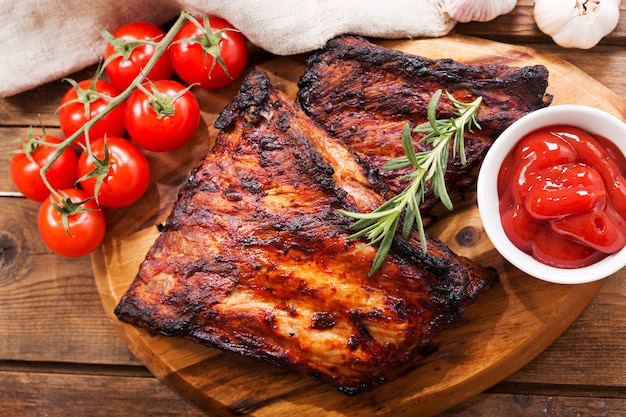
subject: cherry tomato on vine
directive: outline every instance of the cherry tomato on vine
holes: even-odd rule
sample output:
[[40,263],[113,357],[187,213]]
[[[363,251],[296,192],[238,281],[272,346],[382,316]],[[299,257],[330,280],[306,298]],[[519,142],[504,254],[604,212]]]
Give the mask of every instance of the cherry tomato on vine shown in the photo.
[[[205,16],[202,21],[187,21],[178,33],[169,49],[171,61],[176,73],[188,84],[197,84],[200,88],[215,89],[223,87],[231,83],[241,75],[246,67],[248,51],[245,37],[229,23],[225,20],[217,17]],[[206,26],[210,26],[210,30],[205,30]],[[190,43],[188,39],[195,39]]]
[[[103,207],[123,207],[132,204],[141,198],[148,186],[150,178],[150,170],[148,161],[144,154],[134,145],[129,141],[121,137],[110,136],[91,142],[90,150],[80,155],[77,170],[81,187],[90,196],[97,195],[96,202]],[[105,150],[105,142],[108,155]]]
[[[32,136],[21,145],[11,159],[10,164],[10,172],[13,182],[18,190],[27,198],[41,202],[45,200],[50,194],[50,190],[45,184],[40,174],[40,169],[50,161],[56,151],[55,145],[61,143],[62,139],[55,136],[45,135],[44,139]],[[59,189],[72,188],[77,178],[76,170],[78,161],[78,157],[73,149],[67,148],[59,154],[58,158],[52,163],[46,172],[46,178],[52,188]]]
[[[61,101],[61,106],[58,111],[60,126],[65,136],[69,137],[82,127],[86,122],[105,110],[109,102],[108,98],[104,96],[115,97],[121,92],[109,82],[99,79],[94,82],[90,80],[84,80],[73,84],[63,97]],[[105,135],[122,136],[126,131],[124,123],[124,102],[122,102],[99,120],[89,131],[89,137],[92,141]],[[85,144],[85,135],[81,134],[75,143]]]
[[[41,203],[38,215],[38,228],[43,241],[51,250],[60,255],[73,258],[87,255],[97,248],[103,240],[106,230],[106,218],[94,200],[90,198],[84,191],[77,189],[65,189],[58,192],[64,198],[60,199],[52,195]],[[67,219],[67,230],[64,224],[63,217]]]
[[130,137],[141,147],[148,150],[158,152],[169,151],[178,148],[188,142],[196,132],[200,119],[199,105],[193,93],[185,86],[175,81],[169,80],[161,80],[150,84],[145,84],[144,87],[150,95],[140,89],[134,91],[127,100],[125,111],[125,123]]
[[[114,31],[112,35],[107,35],[108,42],[105,49],[105,70],[110,82],[120,90],[125,90],[140,73],[154,54],[156,46],[141,41],[158,42],[165,36],[165,32],[157,26],[148,22],[132,22],[121,26]],[[168,53],[163,53],[147,75],[147,79],[153,81],[171,78],[174,72]]]

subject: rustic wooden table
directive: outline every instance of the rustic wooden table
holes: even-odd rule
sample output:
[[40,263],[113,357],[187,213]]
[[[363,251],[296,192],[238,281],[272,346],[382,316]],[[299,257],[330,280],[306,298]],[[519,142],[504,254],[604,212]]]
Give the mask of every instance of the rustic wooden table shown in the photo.
[[[7,154],[14,146],[13,138],[24,137],[29,126],[43,123],[50,132],[59,133],[55,110],[67,84],[58,81],[0,101],[0,335],[0,400],[2,415],[49,416],[171,415],[182,416],[203,416],[204,412],[188,403],[156,379],[128,350],[105,315],[94,282],[90,257],[67,259],[52,254],[40,240],[36,225],[37,204],[20,197],[10,180]],[[626,415],[626,317],[626,288],[618,278],[608,278],[596,296],[576,322],[541,355],[521,370],[485,392],[442,414],[449,417],[471,416],[536,415],[562,416],[569,415]],[[620,26],[597,47],[586,51],[560,48],[537,30],[532,17],[533,0],[520,0],[514,11],[491,22],[460,25],[455,29],[458,33],[527,46],[565,59],[589,74],[626,101],[626,5],[622,4]],[[625,118],[626,108],[620,103]]]

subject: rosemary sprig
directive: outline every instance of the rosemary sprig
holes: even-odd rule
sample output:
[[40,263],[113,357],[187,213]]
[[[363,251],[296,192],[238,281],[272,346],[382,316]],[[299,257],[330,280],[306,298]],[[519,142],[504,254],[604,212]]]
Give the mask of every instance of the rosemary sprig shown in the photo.
[[405,155],[391,160],[383,167],[387,170],[396,170],[413,167],[414,169],[402,177],[411,180],[410,184],[401,192],[387,201],[371,213],[360,213],[341,210],[341,213],[356,220],[351,226],[351,230],[356,232],[349,237],[354,239],[364,236],[368,238],[368,243],[360,249],[380,243],[369,274],[374,274],[381,266],[389,251],[403,214],[402,227],[402,236],[407,239],[413,227],[417,226],[424,253],[427,249],[424,227],[420,211],[420,205],[424,200],[428,183],[435,196],[440,199],[445,207],[452,211],[452,203],[446,188],[445,179],[451,143],[453,157],[460,156],[462,164],[466,164],[466,156],[464,150],[464,137],[465,129],[480,128],[476,118],[478,108],[482,100],[481,96],[469,103],[458,101],[448,91],[444,92],[454,106],[453,111],[457,117],[448,119],[436,119],[437,104],[443,92],[439,89],[432,97],[428,106],[428,121],[415,127],[412,131],[427,134],[419,141],[430,148],[416,153],[411,140],[411,128],[407,123],[402,130],[402,141]]

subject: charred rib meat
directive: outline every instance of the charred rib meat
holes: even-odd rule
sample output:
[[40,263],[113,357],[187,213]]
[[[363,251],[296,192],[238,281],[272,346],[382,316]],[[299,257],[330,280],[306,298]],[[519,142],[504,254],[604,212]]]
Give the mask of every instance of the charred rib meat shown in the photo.
[[497,274],[451,252],[443,243],[429,237],[427,253],[422,252],[420,242],[397,239],[386,262],[373,277],[368,276],[375,248],[353,252],[365,242],[348,239],[350,220],[338,213],[338,209],[370,211],[382,202],[382,197],[374,191],[352,153],[313,122],[292,100],[271,85],[265,73],[253,72],[246,78],[238,94],[215,123],[221,130],[214,148],[195,169],[182,189],[162,232],[141,265],[138,274],[114,312],[119,319],[159,334],[183,337],[297,370],[333,385],[345,393],[352,394],[383,381],[393,369],[409,359],[444,328],[457,319],[470,303],[497,280]]
[[[397,171],[390,172],[382,168],[389,159],[404,155],[401,140],[401,129],[407,122],[414,126],[427,120],[427,106],[432,95],[437,89],[448,90],[457,100],[469,102],[481,95],[483,99],[477,118],[482,129],[466,133],[465,145],[467,164],[463,166],[458,158],[450,158],[446,179],[449,188],[467,185],[471,173],[480,163],[493,140],[508,126],[523,115],[550,104],[552,96],[546,95],[549,71],[540,65],[517,68],[501,65],[466,65],[449,59],[433,60],[411,55],[374,44],[361,37],[342,36],[330,40],[325,47],[308,58],[305,72],[299,83],[298,103],[313,119],[327,130],[331,136],[340,140],[353,151],[370,174],[370,178],[382,192],[396,194],[407,186]],[[453,118],[451,101],[442,98],[437,109],[438,118]],[[436,203],[429,192],[421,210],[425,213]],[[420,137],[416,133],[414,139],[415,146]]]

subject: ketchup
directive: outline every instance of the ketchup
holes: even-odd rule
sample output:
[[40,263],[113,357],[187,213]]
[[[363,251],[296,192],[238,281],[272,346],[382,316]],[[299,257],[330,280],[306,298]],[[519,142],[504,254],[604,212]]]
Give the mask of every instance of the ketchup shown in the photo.
[[545,264],[561,268],[577,268],[592,264],[612,253],[619,251],[626,245],[626,181],[624,171],[626,160],[618,148],[605,138],[598,135],[592,135],[578,128],[558,125],[539,129],[530,133],[523,138],[504,160],[498,179],[498,191],[500,199],[500,210],[504,231],[515,246]]

